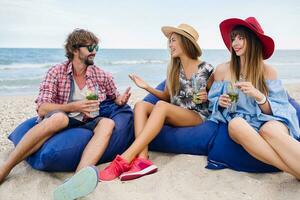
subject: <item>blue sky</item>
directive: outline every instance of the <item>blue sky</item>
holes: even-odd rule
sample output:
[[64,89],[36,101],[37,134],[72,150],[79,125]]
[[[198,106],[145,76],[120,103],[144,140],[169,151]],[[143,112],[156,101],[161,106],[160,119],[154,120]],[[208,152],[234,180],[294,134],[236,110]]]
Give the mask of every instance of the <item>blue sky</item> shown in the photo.
[[254,16],[258,19],[266,33],[274,39],[277,49],[300,49],[300,1],[296,0],[263,0],[234,1],[200,0],[129,0],[118,1],[108,0],[92,0],[86,1],[64,0],[0,0],[0,47],[32,47],[37,48],[42,47],[61,48],[67,35],[75,28],[85,28],[90,30],[95,33],[101,40],[100,46],[104,48],[167,48],[167,42],[160,30],[161,26],[167,25],[176,26],[182,23],[187,23],[195,27],[198,31],[200,36],[199,43],[202,48],[207,49],[224,49],[225,46],[222,41],[218,27],[220,22],[224,19],[234,17],[241,18],[245,18],[249,16]]

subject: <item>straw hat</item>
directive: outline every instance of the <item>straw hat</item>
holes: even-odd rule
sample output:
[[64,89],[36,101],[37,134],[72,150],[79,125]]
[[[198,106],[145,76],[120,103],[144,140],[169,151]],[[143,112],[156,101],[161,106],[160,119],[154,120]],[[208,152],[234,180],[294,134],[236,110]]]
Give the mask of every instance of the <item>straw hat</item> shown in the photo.
[[164,25],[161,29],[164,34],[167,38],[171,38],[170,37],[172,33],[176,33],[182,35],[190,40],[194,45],[200,53],[201,56],[202,52],[201,49],[197,42],[199,37],[198,33],[197,32],[192,26],[185,24],[181,24],[177,27],[165,26]]
[[264,32],[258,21],[257,21],[255,17],[248,17],[247,19],[243,20],[244,19],[233,18],[227,19],[221,22],[219,27],[220,27],[221,34],[224,42],[227,48],[231,51],[231,38],[230,34],[233,29],[237,26],[244,26],[251,30],[258,38],[261,42],[263,47],[263,59],[267,59],[273,54],[275,46],[272,38],[264,34]]

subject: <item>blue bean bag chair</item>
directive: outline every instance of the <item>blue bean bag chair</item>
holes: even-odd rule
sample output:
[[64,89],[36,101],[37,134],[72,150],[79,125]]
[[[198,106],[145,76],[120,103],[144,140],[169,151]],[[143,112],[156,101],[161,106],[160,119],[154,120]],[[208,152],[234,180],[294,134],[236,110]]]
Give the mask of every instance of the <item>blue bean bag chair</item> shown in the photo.
[[[253,172],[257,173],[262,172],[275,172],[280,171],[274,167],[261,162],[254,158],[249,154],[239,145],[232,141],[228,134],[227,124],[222,123],[216,124],[210,121],[208,121],[200,125],[193,127],[187,127],[181,128],[165,125],[157,137],[150,143],[149,148],[150,150],[174,153],[183,153],[199,155],[208,155],[208,163],[206,168],[213,169],[219,169],[230,168],[238,171]],[[144,101],[154,104],[160,99],[150,94],[144,98]],[[297,110],[298,119],[300,119],[300,105],[293,99],[289,97],[289,101]],[[165,82],[161,82],[156,88],[160,90],[164,90]]]
[[[79,163],[83,151],[93,134],[91,130],[80,128],[71,128],[73,129],[64,130],[56,134],[46,141],[39,150],[27,158],[26,161],[35,169],[46,171],[74,171]],[[100,108],[100,116],[107,117],[113,119],[115,122],[115,127],[108,146],[102,157],[97,164],[111,161],[118,154],[120,154],[127,149],[134,139],[133,134],[133,114],[131,109],[128,105],[122,106],[118,106],[111,101],[108,100],[101,103]],[[16,146],[19,142],[29,129],[36,125],[36,117],[24,121],[26,122],[21,123],[9,136],[9,138]]]
[[230,137],[228,131],[228,124],[220,123],[216,136],[214,139],[213,143],[210,147],[207,160],[208,162],[206,168],[211,169],[219,169],[230,168],[237,171],[252,172],[258,173],[269,172],[278,172],[278,169],[270,165],[268,165],[258,160],[253,157],[247,152],[246,152],[242,146],[234,142]]
[[[155,151],[171,153],[177,153],[199,155],[207,155],[209,146],[214,135],[218,128],[218,124],[210,121],[208,121],[196,126],[190,127],[175,127],[167,125],[164,125],[162,129],[155,139],[150,143],[149,148],[150,150]],[[151,94],[148,94],[144,99],[144,101],[154,104],[160,99]],[[161,83],[156,87],[159,90],[164,90],[165,85],[165,81]]]
[[[253,157],[247,152],[246,152],[242,146],[234,142],[230,137],[228,133],[228,128],[227,124],[220,123],[216,136],[213,140],[212,145],[210,145],[208,156],[208,163],[206,168],[211,169],[219,169],[230,168],[234,170],[248,172],[262,173],[265,172],[276,172],[280,171],[280,170],[270,165],[268,165],[258,160]],[[293,99],[289,96],[289,101],[295,108],[297,110],[298,120],[300,120],[300,109],[300,105]]]

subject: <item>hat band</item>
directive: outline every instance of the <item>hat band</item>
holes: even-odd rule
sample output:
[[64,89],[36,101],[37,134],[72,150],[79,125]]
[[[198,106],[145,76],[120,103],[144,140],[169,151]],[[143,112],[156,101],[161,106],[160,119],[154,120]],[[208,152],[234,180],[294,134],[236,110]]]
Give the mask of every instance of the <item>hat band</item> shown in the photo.
[[182,29],[181,30],[183,31],[193,38],[195,40],[196,40],[194,36],[193,36],[189,33],[186,31]]

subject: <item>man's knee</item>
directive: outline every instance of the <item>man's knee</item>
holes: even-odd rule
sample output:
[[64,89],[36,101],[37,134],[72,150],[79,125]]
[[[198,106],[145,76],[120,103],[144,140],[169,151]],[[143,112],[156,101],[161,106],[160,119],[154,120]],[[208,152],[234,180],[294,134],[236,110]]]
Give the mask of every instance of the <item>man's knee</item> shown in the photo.
[[114,128],[115,127],[115,123],[114,120],[108,118],[105,118],[101,119],[99,123],[102,124],[103,124],[103,126],[111,128]]
[[59,127],[59,128],[63,128],[67,126],[69,122],[69,119],[67,115],[63,112],[57,112],[52,115],[47,119],[48,121],[48,125],[55,126],[54,128]]
[[[107,118],[102,118],[98,123],[95,129],[94,128],[94,133],[97,134],[103,134],[105,133],[107,137],[110,137],[115,126],[115,124],[114,120]],[[109,131],[106,131],[107,129]],[[103,131],[104,129],[105,131]]]

